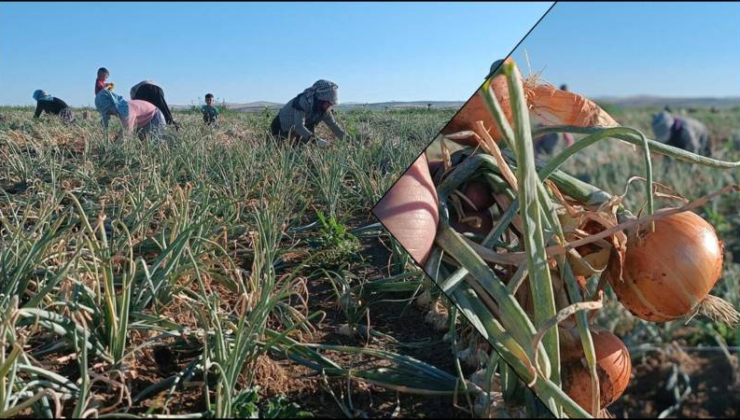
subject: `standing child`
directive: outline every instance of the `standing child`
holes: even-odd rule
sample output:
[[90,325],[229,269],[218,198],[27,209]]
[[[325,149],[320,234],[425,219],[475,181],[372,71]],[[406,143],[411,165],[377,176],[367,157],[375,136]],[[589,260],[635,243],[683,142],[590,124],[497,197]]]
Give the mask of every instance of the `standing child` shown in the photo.
[[214,104],[214,94],[208,93],[205,98],[206,105],[202,106],[202,110],[204,122],[208,125],[216,123],[219,115],[219,110]]
[[114,85],[113,83],[107,83],[106,81],[110,75],[109,71],[106,68],[102,67],[97,70],[97,77],[95,85],[95,92],[96,96],[101,90],[112,89]]

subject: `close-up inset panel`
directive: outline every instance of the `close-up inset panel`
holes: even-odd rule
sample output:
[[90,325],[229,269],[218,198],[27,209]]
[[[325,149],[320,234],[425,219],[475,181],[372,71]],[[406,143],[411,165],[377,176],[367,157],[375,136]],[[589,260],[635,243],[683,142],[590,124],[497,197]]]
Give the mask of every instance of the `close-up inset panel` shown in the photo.
[[[496,384],[506,407],[521,407],[531,415],[544,408],[558,417],[608,416],[629,417],[733,417],[740,405],[737,399],[740,268],[740,72],[739,4],[642,4],[558,3],[506,59],[491,56],[491,68],[481,68],[482,86],[442,130],[424,154],[376,206],[373,213],[411,253],[436,285],[490,344],[489,382]],[[729,395],[723,404],[711,403],[711,391]],[[685,31],[688,24],[707,30]]]

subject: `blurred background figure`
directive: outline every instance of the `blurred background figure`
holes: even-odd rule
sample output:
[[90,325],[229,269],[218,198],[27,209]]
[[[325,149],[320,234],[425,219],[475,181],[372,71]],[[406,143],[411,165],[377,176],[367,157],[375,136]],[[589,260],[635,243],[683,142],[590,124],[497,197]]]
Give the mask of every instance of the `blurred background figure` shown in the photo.
[[677,147],[690,152],[703,155],[708,157],[711,156],[711,144],[709,131],[705,125],[694,118],[672,114],[667,106],[663,111],[657,114],[653,115],[652,126],[656,141],[672,146]]

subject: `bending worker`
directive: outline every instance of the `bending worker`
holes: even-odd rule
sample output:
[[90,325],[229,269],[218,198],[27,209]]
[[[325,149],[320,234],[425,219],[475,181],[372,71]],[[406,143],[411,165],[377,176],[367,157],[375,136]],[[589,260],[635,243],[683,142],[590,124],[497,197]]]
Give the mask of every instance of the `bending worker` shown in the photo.
[[271,127],[272,134],[279,138],[287,138],[291,135],[291,139],[306,143],[314,138],[319,146],[326,146],[330,143],[314,134],[316,125],[323,121],[339,139],[344,139],[346,133],[337,123],[332,112],[332,106],[338,105],[338,85],[326,80],[319,80],[311,86],[284,105],[272,122]]
[[[96,108],[100,113],[107,138],[108,134],[110,116],[118,116],[125,132],[131,134],[136,133],[140,139],[144,139],[148,135],[154,138],[159,138],[166,127],[164,115],[156,106],[146,101],[140,100],[134,100],[126,101],[121,96],[116,94],[109,90],[105,89],[99,92],[95,99],[95,104]],[[116,138],[122,137],[123,131],[116,136]]]
[[166,102],[163,89],[153,81],[149,80],[145,80],[132,87],[130,91],[130,96],[132,100],[142,100],[154,105],[161,111],[164,116],[167,125],[174,125],[175,129],[179,130],[179,124],[174,121],[172,114]]
[[35,90],[32,96],[37,102],[36,111],[35,109],[34,118],[39,118],[44,111],[48,114],[57,115],[66,125],[74,121],[74,114],[67,104],[62,100],[53,96],[42,90]]

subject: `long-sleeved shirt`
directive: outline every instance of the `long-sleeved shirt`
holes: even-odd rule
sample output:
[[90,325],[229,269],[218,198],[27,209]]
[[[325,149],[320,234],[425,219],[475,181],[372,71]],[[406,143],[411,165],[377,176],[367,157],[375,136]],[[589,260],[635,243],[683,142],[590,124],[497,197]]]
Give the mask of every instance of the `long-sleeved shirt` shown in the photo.
[[39,118],[42,112],[58,115],[62,109],[69,107],[64,101],[60,99],[55,97],[52,101],[41,100],[37,101],[37,106],[35,112],[34,117]]
[[119,115],[119,118],[125,130],[129,133],[133,133],[135,129],[142,128],[151,122],[155,115],[158,111],[157,107],[150,103],[142,100],[130,100],[128,103],[128,117],[124,118]]
[[141,100],[146,101],[156,106],[163,114],[167,124],[173,124],[173,116],[165,100],[163,89],[153,81],[147,80],[139,83],[130,89],[131,99]]
[[302,138],[307,139],[312,136],[316,125],[320,122],[324,122],[339,139],[345,138],[345,132],[337,123],[331,110],[324,111],[320,109],[312,108],[307,112],[306,110],[310,108],[307,100],[304,95],[298,95],[282,107],[278,115],[279,120],[282,132],[287,133],[292,129],[294,133]]

